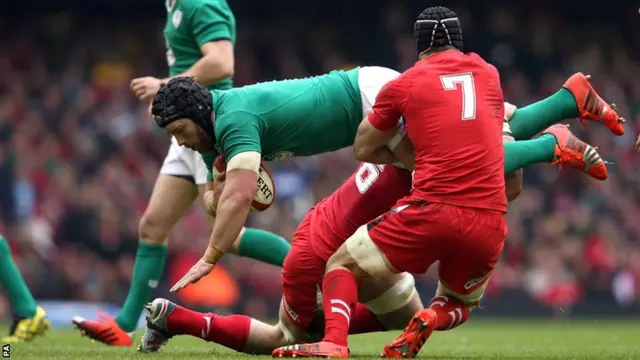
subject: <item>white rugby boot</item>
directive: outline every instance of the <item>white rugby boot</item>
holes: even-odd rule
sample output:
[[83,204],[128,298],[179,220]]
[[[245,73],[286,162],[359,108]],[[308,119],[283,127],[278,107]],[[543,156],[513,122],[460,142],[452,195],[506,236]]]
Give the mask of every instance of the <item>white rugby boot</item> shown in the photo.
[[167,321],[168,317],[173,311],[177,305],[169,300],[158,298],[144,306],[148,313],[146,317],[147,324],[145,328],[145,331],[141,339],[141,345],[136,349],[140,352],[150,353],[151,352],[158,352],[168,341],[172,337],[167,330]]

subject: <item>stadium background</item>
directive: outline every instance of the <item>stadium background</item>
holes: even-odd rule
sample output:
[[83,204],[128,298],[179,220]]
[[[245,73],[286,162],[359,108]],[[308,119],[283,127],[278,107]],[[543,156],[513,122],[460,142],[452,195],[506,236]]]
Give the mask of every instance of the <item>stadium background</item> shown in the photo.
[[[118,1],[96,0],[88,2],[26,0],[3,4],[0,21],[0,232],[8,237],[16,259],[37,300],[85,301],[98,304],[93,307],[48,302],[51,316],[65,322],[78,311],[92,314],[105,303],[121,304],[128,288],[137,242],[137,226],[169,142],[127,88],[131,77],[167,74],[162,30],[166,12],[162,0]],[[573,128],[584,139],[598,146],[602,155],[612,162],[609,181],[596,183],[570,170],[561,173],[547,164],[525,169],[525,191],[510,207],[508,217],[511,231],[503,258],[489,289],[483,314],[490,316],[515,315],[607,315],[640,314],[640,159],[632,148],[640,123],[640,69],[638,65],[639,15],[630,2],[613,1],[591,7],[581,2],[521,1],[516,4],[496,1],[446,3],[458,12],[465,26],[465,49],[479,53],[500,68],[506,100],[522,106],[552,93],[575,71],[593,74],[595,86],[605,99],[614,100],[629,122],[625,136],[614,138],[597,125],[581,130],[575,120]],[[428,4],[421,1],[353,0],[347,1],[229,0],[238,23],[235,86],[241,86],[265,80],[301,77],[359,65],[383,65],[403,71],[416,60],[411,25],[416,14]],[[278,191],[277,205],[268,211],[251,217],[251,226],[273,230],[289,239],[308,207],[333,191],[356,168],[350,149],[332,154],[272,164]],[[245,313],[263,318],[275,316],[279,297],[279,269],[228,255],[215,275],[179,300],[193,306]],[[198,257],[208,236],[202,213],[196,208],[175,229],[170,240],[170,259],[158,295],[169,296],[167,289]],[[433,292],[436,276],[431,273],[417,280],[426,300]],[[0,298],[0,316],[9,314],[6,299]]]

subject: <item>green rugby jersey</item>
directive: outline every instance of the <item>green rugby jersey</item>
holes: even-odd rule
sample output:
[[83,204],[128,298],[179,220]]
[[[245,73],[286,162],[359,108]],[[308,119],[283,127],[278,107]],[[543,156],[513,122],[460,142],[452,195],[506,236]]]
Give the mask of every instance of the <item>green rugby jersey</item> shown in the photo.
[[[167,12],[167,20],[164,30],[164,34],[167,50],[166,54],[171,76],[175,76],[186,71],[195,63],[202,58],[201,46],[209,42],[221,40],[230,40],[235,47],[236,35],[236,27],[234,15],[228,5],[226,0],[168,0],[166,4]],[[228,78],[210,86],[210,89],[230,89],[232,85],[232,79]]]
[[267,82],[224,91],[213,91],[214,126],[217,151],[203,156],[208,169],[212,169],[213,161],[218,153],[224,154],[227,160],[241,152],[254,151],[261,153],[263,161],[283,160],[295,156],[309,156],[333,151],[353,145],[357,129],[364,115],[358,80],[359,68],[349,71],[334,71],[328,74],[309,78]]

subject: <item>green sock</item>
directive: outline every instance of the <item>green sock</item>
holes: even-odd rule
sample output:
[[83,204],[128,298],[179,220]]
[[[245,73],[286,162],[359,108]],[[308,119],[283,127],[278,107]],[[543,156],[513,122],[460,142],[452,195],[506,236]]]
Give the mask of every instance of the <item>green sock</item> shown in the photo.
[[565,119],[579,116],[577,105],[571,92],[563,88],[554,94],[544,99],[537,102],[516,110],[509,122],[510,127],[513,135],[516,140],[526,140],[530,139],[538,133],[555,124]]
[[505,154],[505,174],[508,174],[519,169],[532,164],[544,162],[551,162],[553,159],[555,147],[557,140],[552,134],[544,134],[536,139],[511,142],[504,144]]
[[251,228],[246,228],[240,240],[238,251],[239,256],[247,257],[278,266],[282,266],[285,258],[291,246],[287,240],[276,234],[263,230]]
[[30,318],[34,316],[36,311],[36,303],[11,256],[10,249],[4,237],[0,236],[0,281],[8,294],[13,311],[17,316],[25,318]]
[[139,242],[138,249],[135,261],[133,274],[128,295],[122,308],[115,320],[123,331],[130,332],[135,330],[139,319],[145,304],[151,300],[152,293],[156,288],[161,278],[164,268],[167,251],[167,245],[154,245],[142,242]]

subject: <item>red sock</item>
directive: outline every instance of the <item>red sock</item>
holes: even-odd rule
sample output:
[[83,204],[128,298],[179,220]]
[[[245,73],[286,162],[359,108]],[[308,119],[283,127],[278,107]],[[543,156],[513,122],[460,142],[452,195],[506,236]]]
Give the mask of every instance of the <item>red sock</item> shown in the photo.
[[357,301],[357,286],[355,277],[350,271],[343,269],[339,269],[328,272],[324,277],[322,293],[323,295],[323,308],[325,316],[325,335],[323,340],[339,345],[347,346],[347,340],[351,318],[354,314]]
[[222,316],[210,313],[202,313],[190,310],[180,306],[176,306],[172,313],[167,317],[167,329],[171,335],[176,335],[187,334],[230,348],[237,351],[242,351],[249,335],[251,317],[240,315]]
[[440,331],[449,330],[459,326],[466,322],[471,314],[469,308],[460,301],[454,298],[447,296],[437,296],[432,299],[429,305],[429,307],[437,313],[437,321],[435,330]]
[[361,303],[357,303],[355,310],[351,318],[349,329],[349,334],[358,334],[387,331],[384,325],[380,322],[376,316],[371,310]]

